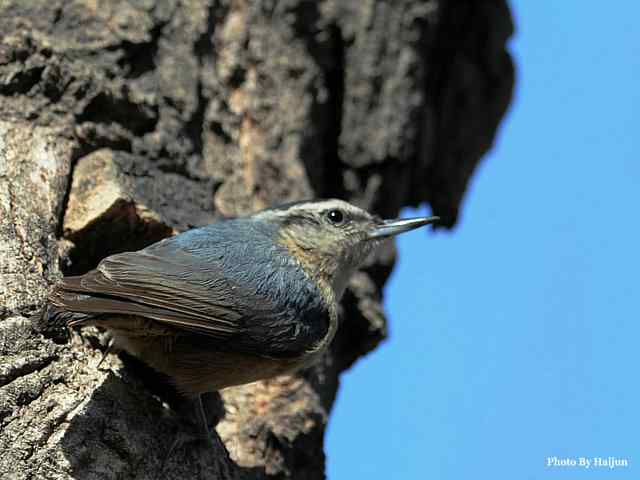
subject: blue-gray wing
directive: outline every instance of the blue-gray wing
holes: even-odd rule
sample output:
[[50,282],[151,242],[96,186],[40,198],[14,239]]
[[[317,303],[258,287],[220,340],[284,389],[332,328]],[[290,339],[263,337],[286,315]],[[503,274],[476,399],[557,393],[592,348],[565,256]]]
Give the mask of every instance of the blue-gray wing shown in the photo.
[[[143,316],[174,327],[220,338],[239,333],[246,327],[248,318],[264,317],[277,313],[278,307],[268,296],[258,294],[250,288],[243,288],[228,278],[220,262],[221,258],[204,258],[179,248],[152,248],[134,252],[121,253],[104,259],[96,269],[82,276],[66,277],[55,289],[50,298],[51,304],[63,310],[81,313],[107,313]],[[71,326],[79,322],[69,321]]]
[[250,258],[237,258],[236,249],[218,248],[203,252],[181,247],[180,242],[169,239],[141,251],[121,253],[104,259],[96,269],[81,276],[67,277],[53,290],[50,301],[54,309],[51,315],[73,312],[79,315],[66,316],[68,326],[80,325],[105,314],[119,314],[145,317],[176,329],[207,336],[223,347],[233,337],[233,346],[264,355],[284,355],[295,354],[310,348],[328,330],[328,311],[317,302],[315,292],[304,291],[301,281],[278,265],[266,260],[261,264]]
[[[241,305],[236,304],[242,294],[213,268],[194,269],[195,258],[189,252],[175,251],[171,257],[159,256],[143,250],[139,252],[129,252],[115,255],[104,259],[96,269],[82,276],[66,277],[56,288],[50,298],[52,304],[65,310],[82,313],[107,313],[143,316],[174,327],[222,338],[238,332],[242,327]],[[70,321],[70,327],[79,322]],[[262,301],[262,308],[267,307]]]

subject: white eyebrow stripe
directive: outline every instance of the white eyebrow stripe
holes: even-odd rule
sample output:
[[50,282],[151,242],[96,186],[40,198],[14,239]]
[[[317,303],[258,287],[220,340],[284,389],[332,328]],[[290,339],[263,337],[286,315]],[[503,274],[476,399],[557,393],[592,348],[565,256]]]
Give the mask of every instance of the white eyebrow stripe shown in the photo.
[[351,215],[355,219],[369,219],[371,215],[367,212],[342,200],[336,199],[329,199],[327,200],[303,202],[291,205],[290,207],[284,209],[276,207],[272,209],[267,209],[257,214],[258,218],[269,219],[280,219],[298,213],[316,213],[320,214],[332,209],[340,209]]

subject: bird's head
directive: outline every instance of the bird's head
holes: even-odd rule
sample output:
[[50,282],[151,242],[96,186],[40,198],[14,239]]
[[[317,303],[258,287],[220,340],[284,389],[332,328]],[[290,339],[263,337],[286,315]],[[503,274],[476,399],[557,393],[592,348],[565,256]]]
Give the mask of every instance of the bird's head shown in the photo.
[[425,217],[405,219],[384,220],[342,200],[330,199],[330,200],[298,202],[264,210],[254,216],[258,219],[278,223],[278,241],[294,255],[310,275],[326,281],[332,287],[336,301],[340,298],[352,273],[359,267],[382,240],[437,221],[439,217]]

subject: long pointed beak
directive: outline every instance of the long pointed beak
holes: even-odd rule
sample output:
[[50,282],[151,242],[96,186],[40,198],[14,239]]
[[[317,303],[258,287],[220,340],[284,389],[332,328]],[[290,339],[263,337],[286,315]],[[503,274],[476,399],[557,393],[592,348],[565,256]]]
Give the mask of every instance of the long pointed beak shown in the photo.
[[440,218],[436,216],[432,216],[430,217],[424,217],[404,219],[383,220],[380,224],[376,225],[369,235],[369,239],[383,238],[393,236],[427,225],[432,224],[440,220]]

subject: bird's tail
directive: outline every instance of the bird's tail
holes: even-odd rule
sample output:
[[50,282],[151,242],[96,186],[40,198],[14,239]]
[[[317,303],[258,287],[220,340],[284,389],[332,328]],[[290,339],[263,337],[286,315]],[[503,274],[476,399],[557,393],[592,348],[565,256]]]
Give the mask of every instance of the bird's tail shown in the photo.
[[61,287],[56,287],[50,296],[48,302],[41,311],[31,317],[32,326],[35,331],[51,338],[66,338],[68,329],[72,325],[84,323],[94,318],[94,314],[69,311],[60,306],[65,304],[59,300],[67,294]]

